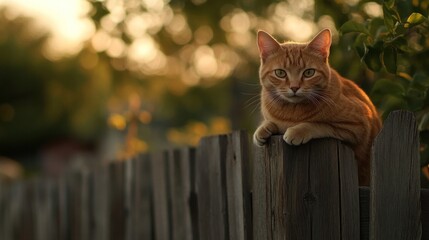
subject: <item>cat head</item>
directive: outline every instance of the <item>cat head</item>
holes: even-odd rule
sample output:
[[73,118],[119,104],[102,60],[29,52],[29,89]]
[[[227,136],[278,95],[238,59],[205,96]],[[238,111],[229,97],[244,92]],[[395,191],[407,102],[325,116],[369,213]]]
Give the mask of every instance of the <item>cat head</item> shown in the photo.
[[330,69],[328,61],[329,51],[331,44],[331,33],[329,29],[325,29],[318,34],[308,43],[298,43],[292,42],[280,43],[270,35],[263,31],[258,31],[257,41],[261,60],[260,73],[260,79],[262,87],[275,97],[291,103],[299,103],[305,101],[316,102],[318,98],[323,97],[323,91],[327,88],[330,78]]

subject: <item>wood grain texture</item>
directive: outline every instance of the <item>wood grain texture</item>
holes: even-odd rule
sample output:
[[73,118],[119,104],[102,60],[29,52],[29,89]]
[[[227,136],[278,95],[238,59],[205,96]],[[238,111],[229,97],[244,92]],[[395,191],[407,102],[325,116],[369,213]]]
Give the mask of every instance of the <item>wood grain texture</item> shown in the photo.
[[151,156],[152,184],[154,215],[155,240],[167,240],[171,239],[171,224],[170,197],[169,193],[168,164],[167,160],[168,156],[168,152],[161,152],[160,153],[156,153]]
[[34,189],[31,182],[15,182],[8,186],[3,193],[7,198],[7,201],[3,202],[5,205],[3,208],[3,214],[5,215],[0,216],[2,228],[0,233],[1,239],[10,240],[18,239],[27,240],[31,240],[36,239],[35,215],[34,206],[27,200],[34,199]]
[[421,198],[422,216],[422,240],[429,240],[429,189],[422,189],[421,192]]
[[57,219],[58,215],[58,185],[54,181],[45,179],[40,179],[33,181],[34,193],[34,202],[33,200],[35,214],[34,218],[35,222],[35,231],[36,233],[35,238],[41,240],[54,240],[58,239],[58,223]]
[[192,225],[190,211],[188,202],[191,192],[190,160],[187,153],[189,149],[180,150],[169,150],[169,173],[171,201],[172,233],[172,239],[179,240],[189,240],[193,239],[192,234]]
[[359,200],[358,166],[354,156],[354,152],[348,147],[340,142],[337,142],[339,171],[340,191],[339,189],[340,196],[341,226],[341,239],[358,240],[360,239],[360,215]]
[[243,240],[248,239],[252,239],[251,203],[250,188],[250,165],[251,163],[249,157],[249,138],[246,132],[237,131],[228,135],[228,143],[226,165],[226,178],[227,190],[229,235],[229,239]]
[[331,139],[314,140],[307,144],[298,147],[285,144],[281,136],[273,136],[266,147],[256,149],[257,153],[254,165],[253,186],[253,213],[254,235],[255,239],[359,239],[359,202],[357,172],[357,167],[352,150],[342,145],[339,141]]
[[[310,142],[309,179],[309,191],[306,193],[309,195],[307,203],[312,212],[312,236],[323,239],[341,239],[341,204],[339,188],[340,183],[337,142],[331,139],[318,139]],[[336,229],[329,226],[338,226]],[[348,177],[349,174],[344,174]],[[315,198],[313,203],[313,197]]]
[[150,156],[146,154],[138,156],[136,160],[135,165],[135,169],[132,170],[135,172],[135,203],[134,208],[131,210],[135,216],[136,225],[135,228],[135,239],[154,239],[153,205],[152,178],[153,180],[152,174]]
[[196,180],[197,176],[196,171],[196,149],[194,148],[189,148],[185,150],[187,151],[182,151],[182,157],[189,160],[189,169],[191,189],[190,190],[190,195],[187,202],[189,207],[192,227],[192,233],[193,239],[200,239],[199,236],[199,222],[198,215],[199,217],[198,209],[197,186]]
[[102,165],[94,171],[92,173],[90,176],[90,189],[92,189],[92,193],[90,199],[90,208],[92,212],[91,228],[92,230],[92,239],[97,240],[101,240],[110,239],[109,236],[110,221],[109,217],[110,213],[110,193],[109,165]]
[[419,137],[414,116],[412,113],[403,111],[396,111],[391,113],[384,123],[384,127],[381,132],[374,141],[371,166],[371,202],[370,239],[374,240],[383,239],[397,240],[415,239],[419,239],[422,233],[421,224],[420,185]]
[[202,139],[197,149],[196,169],[197,173],[196,178],[198,201],[199,223],[199,235],[200,239],[215,240],[219,240],[228,239],[228,225],[226,191],[225,174],[226,151],[227,137],[224,135],[208,137]]
[[265,147],[258,148],[248,144],[248,134],[241,132],[203,138],[197,149],[185,148],[138,156],[125,162],[114,162],[91,169],[85,167],[68,171],[58,180],[40,178],[10,183],[0,183],[0,240],[46,240],[57,239],[62,240],[85,239],[104,240],[115,239],[136,240],[140,239],[167,240],[173,239],[236,240],[269,240],[278,239],[295,240],[326,239],[330,240],[343,239],[349,240],[420,239],[429,240],[429,189],[420,189],[419,144],[415,121],[411,112],[394,112],[386,121],[384,129],[374,143],[371,187],[358,187],[357,168],[353,152],[345,145],[335,139],[317,139],[300,146],[288,146],[279,135],[271,137]]
[[252,178],[252,202],[253,224],[253,236],[255,240],[272,240],[271,223],[272,216],[271,209],[271,191],[270,170],[271,172],[269,157],[270,154],[268,146],[261,147],[257,147],[253,144],[253,150],[254,156]]
[[[111,240],[116,239],[125,239],[125,218],[126,214],[124,206],[125,206],[125,201],[124,176],[125,171],[124,170],[125,165],[123,161],[117,161],[110,164],[109,169],[109,206],[109,235]],[[120,221],[117,220],[120,219]]]
[[285,147],[283,139],[277,136],[272,138],[268,146],[270,154],[268,159],[270,167],[270,180],[271,198],[270,196],[271,204],[271,210],[272,214],[271,219],[271,224],[272,238],[275,240],[279,239],[283,239],[286,235],[287,230],[286,225],[286,215],[287,209],[285,200],[287,192],[285,185],[286,184],[285,177],[285,171],[284,164],[286,164],[284,160],[285,158],[284,147]]
[[370,209],[369,211],[370,205],[370,191],[369,187],[363,186],[359,188],[359,199],[360,219],[360,239],[363,240],[369,240],[370,219]]
[[[285,209],[286,217],[286,224],[287,232],[286,239],[304,239],[302,240],[312,239],[312,213],[316,199],[315,193],[311,192],[310,179],[310,145],[308,144],[298,147],[285,145],[286,161],[284,169],[286,177],[285,186],[285,197],[286,211]],[[279,140],[283,141],[281,137]]]

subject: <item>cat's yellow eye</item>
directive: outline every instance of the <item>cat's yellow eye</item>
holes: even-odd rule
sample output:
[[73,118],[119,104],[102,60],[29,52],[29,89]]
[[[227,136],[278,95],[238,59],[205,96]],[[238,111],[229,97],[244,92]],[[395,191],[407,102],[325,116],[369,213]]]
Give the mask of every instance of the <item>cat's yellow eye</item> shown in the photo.
[[312,77],[315,73],[315,69],[309,68],[310,69],[306,69],[303,73],[303,76],[307,78]]
[[279,78],[285,78],[287,75],[285,70],[281,69],[278,69],[274,70],[275,75]]

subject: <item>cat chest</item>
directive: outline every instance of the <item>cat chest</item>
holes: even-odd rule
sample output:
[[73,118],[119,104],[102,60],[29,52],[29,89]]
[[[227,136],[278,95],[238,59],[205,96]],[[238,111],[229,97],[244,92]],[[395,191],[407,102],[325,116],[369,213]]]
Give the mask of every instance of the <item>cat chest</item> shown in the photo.
[[266,110],[263,114],[265,119],[269,121],[274,123],[277,127],[279,131],[279,133],[283,133],[289,128],[295,126],[300,123],[307,122],[319,122],[322,120],[318,118],[322,115],[316,114],[306,115],[310,112],[307,112],[307,114],[301,114],[300,117],[294,114],[288,114],[285,112],[282,114],[273,114],[267,111]]
[[283,134],[287,129],[294,126],[298,124],[298,122],[294,122],[286,120],[280,120],[273,118],[269,119],[269,117],[267,120],[274,123],[277,126],[279,133]]

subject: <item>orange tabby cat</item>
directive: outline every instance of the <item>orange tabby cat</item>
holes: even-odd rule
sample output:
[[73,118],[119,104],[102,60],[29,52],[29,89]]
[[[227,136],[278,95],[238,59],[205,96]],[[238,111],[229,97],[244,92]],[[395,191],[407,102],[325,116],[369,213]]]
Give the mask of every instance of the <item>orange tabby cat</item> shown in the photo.
[[331,33],[329,29],[322,30],[310,43],[299,43],[289,42],[281,44],[267,33],[262,31],[258,31],[258,45],[261,59],[260,74],[260,82],[262,86],[261,97],[261,109],[264,120],[254,133],[253,142],[260,146],[264,145],[269,137],[274,134],[284,134],[283,138],[288,144],[297,145],[303,144],[314,138],[332,137],[347,142],[353,147],[359,168],[359,181],[361,185],[369,185],[369,161],[372,142],[381,127],[381,123],[375,108],[366,94],[353,82],[342,77],[329,66],[328,60],[331,43]]

